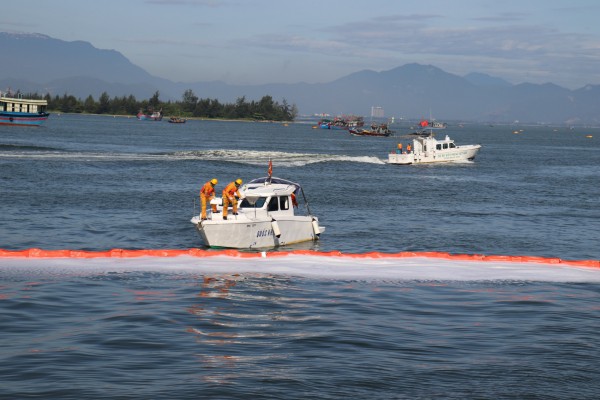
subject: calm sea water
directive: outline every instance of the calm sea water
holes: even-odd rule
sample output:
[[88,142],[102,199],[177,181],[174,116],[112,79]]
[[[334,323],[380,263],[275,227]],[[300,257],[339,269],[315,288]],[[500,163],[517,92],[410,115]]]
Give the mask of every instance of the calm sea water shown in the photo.
[[[461,269],[449,274],[441,264],[424,278],[403,275],[404,264],[386,266],[392,273],[368,275],[371,265],[360,260],[339,262],[320,257],[307,260],[278,259],[267,271],[243,270],[241,260],[202,261],[196,270],[177,260],[137,260],[134,267],[109,260],[99,265],[87,260],[26,263],[0,259],[0,398],[273,398],[388,398],[591,399],[600,396],[599,350],[600,284],[594,270],[582,278],[549,276],[543,269],[504,274],[500,268],[487,280],[483,262],[476,277]],[[408,144],[408,126],[400,126],[394,138],[360,138],[337,131],[313,130],[310,125],[201,121],[173,124],[107,117],[54,115],[39,129],[0,127],[0,248],[15,250],[30,248],[87,250],[203,247],[189,219],[198,210],[196,194],[205,181],[216,176],[222,184],[239,177],[246,180],[265,175],[269,158],[273,160],[274,175],[302,183],[314,214],[327,229],[320,242],[296,247],[347,253],[418,251],[545,256],[567,259],[600,259],[600,129],[467,125],[447,129],[457,144],[483,144],[475,162],[424,166],[387,166],[387,154],[400,141]],[[363,269],[360,278],[341,273],[346,268]]]

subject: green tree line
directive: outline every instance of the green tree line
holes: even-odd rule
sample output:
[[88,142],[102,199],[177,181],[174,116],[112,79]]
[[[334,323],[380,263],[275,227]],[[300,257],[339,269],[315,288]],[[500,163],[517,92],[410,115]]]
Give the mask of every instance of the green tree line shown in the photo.
[[33,94],[31,98],[45,98],[48,102],[48,110],[52,112],[105,114],[118,115],[135,115],[140,111],[145,112],[162,111],[165,116],[195,117],[202,118],[270,120],[279,121],[293,121],[298,113],[296,106],[288,104],[285,98],[281,104],[268,95],[263,96],[259,101],[248,101],[244,96],[237,99],[235,103],[222,103],[215,99],[199,99],[192,90],[188,89],[184,92],[180,101],[161,101],[157,90],[150,99],[138,101],[133,95],[112,98],[104,91],[97,100],[90,95],[85,100],[66,94],[61,96],[48,94],[43,97]]

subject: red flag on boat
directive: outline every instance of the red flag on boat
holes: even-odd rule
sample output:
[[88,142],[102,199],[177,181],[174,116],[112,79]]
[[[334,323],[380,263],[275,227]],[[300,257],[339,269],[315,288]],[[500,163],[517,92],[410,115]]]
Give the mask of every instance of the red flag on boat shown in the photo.
[[268,175],[270,179],[272,176],[272,167],[273,169],[271,158],[269,161],[268,170]]

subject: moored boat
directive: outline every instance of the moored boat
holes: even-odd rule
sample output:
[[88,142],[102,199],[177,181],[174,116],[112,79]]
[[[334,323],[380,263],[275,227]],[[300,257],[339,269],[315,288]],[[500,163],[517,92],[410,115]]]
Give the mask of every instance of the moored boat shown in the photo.
[[371,129],[353,128],[349,129],[349,133],[356,136],[369,136],[386,137],[392,135],[393,131],[389,129],[387,124],[379,124],[381,125],[372,124]]
[[[222,218],[222,201],[219,197],[210,202],[217,205],[217,212],[208,211],[207,220],[202,220],[200,215],[194,216],[191,220],[206,245],[210,247],[237,248],[251,249],[256,248],[269,248],[303,242],[318,240],[325,227],[320,226],[318,218],[312,215],[300,184],[284,179],[269,176],[255,179],[244,185],[240,189],[241,198],[239,204],[237,216],[229,213],[227,220]],[[296,199],[301,196],[305,207],[304,215],[297,214],[295,210],[298,206]]]
[[46,111],[47,105],[47,101],[42,99],[25,99],[18,93],[15,98],[10,94],[4,94],[0,92],[0,124],[5,125],[28,126],[39,126],[48,119],[49,115]]
[[321,119],[313,128],[327,129],[334,130],[345,130],[361,128],[364,124],[364,120],[362,116],[348,115],[343,115],[334,118],[333,120],[327,119]]
[[424,136],[428,136],[434,130],[441,130],[447,128],[447,123],[436,121],[432,121],[424,119],[419,122],[419,129],[411,133],[414,135]]
[[412,140],[412,147],[410,151],[406,152],[400,149],[390,153],[388,156],[388,163],[404,165],[422,163],[456,162],[465,161],[472,161],[482,146],[478,144],[474,145],[457,145],[446,135],[444,140],[439,141],[431,134],[428,136],[423,136],[417,137]]
[[141,109],[137,115],[137,119],[147,121],[145,120],[152,121],[161,121],[163,117],[162,108],[161,110],[153,112],[149,114],[144,113]]

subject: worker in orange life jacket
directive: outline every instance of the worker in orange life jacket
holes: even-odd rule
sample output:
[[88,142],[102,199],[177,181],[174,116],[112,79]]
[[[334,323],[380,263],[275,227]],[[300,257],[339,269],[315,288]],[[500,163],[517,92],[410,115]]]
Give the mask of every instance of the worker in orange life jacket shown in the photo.
[[[206,211],[206,207],[209,202],[215,197],[215,191],[214,187],[217,185],[218,181],[215,177],[209,181],[205,183],[200,192],[201,208],[201,220],[207,220]],[[215,204],[211,204],[212,212],[217,214],[217,207]]]
[[223,205],[223,219],[227,220],[228,208],[229,204],[232,204],[233,215],[237,215],[237,209],[238,203],[236,198],[242,198],[238,188],[242,183],[242,179],[239,178],[234,181],[228,184],[225,188],[222,193]]
[[407,146],[407,154],[411,153],[411,146],[409,143]]

